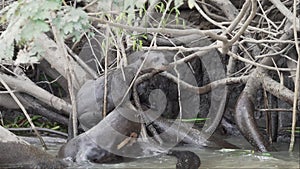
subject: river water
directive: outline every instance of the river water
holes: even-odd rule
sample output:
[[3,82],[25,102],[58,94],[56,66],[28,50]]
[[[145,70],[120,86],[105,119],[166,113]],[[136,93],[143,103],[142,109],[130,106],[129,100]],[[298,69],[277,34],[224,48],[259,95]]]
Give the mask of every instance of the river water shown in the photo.
[[[180,148],[186,150],[190,150],[196,153],[200,158],[202,163],[200,168],[221,168],[219,169],[228,168],[257,168],[266,169],[270,168],[274,169],[283,169],[300,168],[299,153],[299,148],[300,140],[297,140],[294,153],[289,153],[288,150],[289,143],[276,143],[275,146],[278,151],[269,153],[255,153],[251,151],[251,147],[245,140],[241,138],[232,137],[226,140],[242,148],[238,150],[223,149],[219,150],[205,149],[201,149],[190,147]],[[117,164],[98,164],[86,163],[78,165],[74,165],[67,168],[81,169],[83,168],[92,169],[99,169],[120,168],[124,169],[151,168],[175,168],[176,158],[170,156],[163,155],[150,158],[136,159],[130,161]],[[49,145],[50,149],[48,152],[55,155],[62,144],[60,143],[55,145],[51,144]]]

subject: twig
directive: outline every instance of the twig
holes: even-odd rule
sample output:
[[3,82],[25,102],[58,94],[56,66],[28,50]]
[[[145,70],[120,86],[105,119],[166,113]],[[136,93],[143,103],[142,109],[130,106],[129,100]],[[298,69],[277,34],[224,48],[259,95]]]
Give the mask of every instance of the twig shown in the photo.
[[200,14],[208,21],[214,25],[221,28],[221,29],[225,30],[226,28],[219,23],[215,21],[208,16],[206,14],[200,7],[197,3],[194,3],[195,7]]
[[255,66],[260,67],[271,70],[273,70],[278,71],[276,70],[282,71],[286,71],[290,72],[291,71],[295,71],[294,69],[286,68],[278,68],[265,65],[249,60],[242,57],[234,53],[229,51],[227,54],[232,57],[237,59],[241,61]]
[[[169,51],[174,50],[176,51],[179,50],[183,52],[187,52],[198,51],[208,50],[212,49],[212,46],[196,47],[187,47],[189,48],[182,46],[173,46],[175,47],[167,46],[155,46],[151,47],[142,47],[142,49],[149,50],[163,50],[161,51],[165,50]],[[221,49],[221,45],[219,46],[213,46],[216,48],[220,47]]]
[[229,46],[230,48],[232,44],[236,42],[245,31],[250,23],[251,23],[252,20],[256,14],[257,7],[257,3],[256,0],[251,0],[252,8],[250,15],[245,22],[236,35],[227,43],[225,43],[222,50],[223,50],[223,53],[227,53]]
[[262,11],[262,15],[267,22],[269,31],[271,29],[271,25],[276,29],[278,30],[278,26],[268,18],[268,17],[265,10],[264,10],[262,5],[260,1],[257,1],[260,9]]
[[159,28],[151,28],[135,27],[129,26],[122,24],[115,23],[98,18],[90,16],[89,18],[94,21],[96,21],[103,24],[107,24],[111,26],[116,27],[122,28],[128,30],[134,31],[142,33],[160,33],[165,34],[182,35],[199,34],[208,36],[214,39],[222,41],[227,42],[227,38],[223,36],[220,36],[214,33],[214,31],[204,31],[197,29],[182,30],[178,29],[163,28],[157,27]]
[[147,22],[149,17],[151,17],[151,13],[155,11],[155,10],[156,5],[161,1],[157,0],[153,0],[155,1],[151,1],[150,5],[147,10],[145,14],[142,19],[141,24],[143,27],[148,27],[148,23]]
[[[137,71],[133,79],[131,84],[129,86],[122,99],[119,105],[117,106],[116,107],[120,106],[121,103],[123,103],[126,97],[131,89],[134,85],[135,81],[137,80],[138,76],[142,69],[142,68],[146,61],[149,55],[150,49],[146,52],[145,57]],[[144,28],[132,27],[120,24],[117,24],[122,28],[136,29],[135,30],[136,31],[138,30],[143,32],[144,33],[149,31],[146,31],[153,28]],[[162,28],[161,27],[162,23],[165,17],[167,10],[166,10],[165,10],[161,18],[161,20],[159,24],[157,29],[154,28],[154,30],[166,30]],[[157,32],[154,31],[153,39],[152,39],[150,44],[150,48],[154,46],[156,46],[156,38],[159,31]],[[103,21],[107,24],[111,25],[115,25],[110,23],[112,22],[109,22],[96,18],[95,19],[101,22],[102,21]],[[168,67],[163,67],[157,72],[162,72],[162,70],[166,70],[167,68]],[[169,1],[166,7],[166,9],[168,9],[169,5],[170,7],[171,1]],[[195,55],[191,57],[195,57],[197,55]],[[175,65],[169,65],[171,67]],[[134,28],[139,28],[137,29]],[[180,60],[182,60],[181,58]]]
[[291,112],[294,110],[290,109],[279,108],[275,108],[273,109],[269,108],[267,109],[256,109],[256,111],[267,112],[271,112],[275,113],[282,112]]
[[2,84],[6,89],[14,100],[18,105],[24,114],[32,128],[39,139],[41,143],[46,150],[48,149],[44,141],[37,130],[30,117],[25,108],[19,100],[15,95],[7,84],[1,77],[0,75],[0,81]]
[[0,125],[4,126],[3,116],[1,110],[0,111],[0,122],[1,124]]
[[292,105],[293,103],[293,101],[294,93],[286,87],[282,85],[276,81],[271,78],[270,76],[266,75],[265,74],[262,81],[263,85],[263,88],[270,93],[275,96],[288,103]]
[[231,34],[235,27],[240,23],[242,19],[245,15],[249,6],[250,6],[250,0],[247,0],[243,5],[242,9],[241,10],[234,20],[232,21],[230,25],[226,30],[227,31],[223,33],[226,33]]
[[[0,94],[4,94],[11,93],[9,91],[0,91]],[[12,92],[16,92],[16,90],[12,90]],[[1,78],[1,77],[0,76],[0,78]]]
[[[39,46],[43,49],[43,53],[40,53],[45,60],[47,60],[51,66],[53,68],[66,79],[67,79],[66,70],[64,69],[67,64],[67,61],[65,56],[64,56],[60,53],[58,45],[51,39],[46,35],[42,34],[34,38],[34,43],[39,44]],[[73,80],[73,84],[76,90],[80,90],[78,89],[87,81],[85,80],[91,79],[91,76],[76,62],[72,58],[71,63],[74,69],[75,75],[76,78],[71,80]]]
[[280,51],[275,51],[274,49],[274,53],[269,53],[255,56],[256,59],[259,59],[265,57],[272,57],[270,56],[274,57],[273,56],[281,55],[285,52],[287,52],[285,51],[289,48],[287,45],[287,47],[283,49]]
[[[294,24],[294,28],[297,32],[298,31],[300,30],[300,20],[288,9],[286,7],[280,0],[270,0],[277,9],[292,23]],[[297,8],[294,8],[294,14],[297,10]]]
[[110,29],[109,25],[106,29],[106,39],[105,48],[104,63],[105,61],[104,68],[104,89],[103,104],[102,117],[104,118],[106,117],[107,109],[107,103],[108,87],[108,81],[107,77],[108,71],[108,59],[107,61],[108,57],[109,43],[109,35]]
[[166,72],[163,72],[159,74],[171,80],[175,83],[180,84],[182,89],[186,90],[199,94],[204,94],[209,92],[213,89],[217,88],[219,86],[232,84],[239,83],[246,83],[249,77],[250,76],[244,76],[228,78],[218,80],[205,85],[200,87],[194,86],[183,81],[182,80],[178,81],[176,77],[171,74]]
[[[174,67],[174,71],[176,72],[177,78],[176,76],[177,87],[178,97],[179,113],[179,120],[180,118],[179,124],[177,128],[177,140],[178,142],[179,129],[181,125],[182,115],[183,117],[182,109],[183,111],[182,107],[181,96],[180,84],[179,82],[181,78],[180,74],[177,68],[177,63]],[[178,51],[176,55],[174,55],[174,62],[176,62],[177,58],[176,58],[179,52]]]
[[[72,123],[72,136],[69,137],[72,138],[76,136],[77,136],[77,126],[78,128],[77,119],[77,109],[75,95],[73,83],[73,79],[75,79],[74,70],[73,72],[73,68],[71,65],[71,61],[72,59],[69,54],[68,56],[67,50],[65,47],[64,41],[62,37],[63,36],[60,36],[59,32],[54,25],[51,25],[53,31],[54,37],[57,43],[58,49],[60,51],[59,54],[66,58],[67,64],[65,68],[66,76],[67,76],[68,88],[72,106],[72,110],[70,113],[70,120]],[[52,18],[55,18],[55,15],[56,14],[52,13]]]
[[65,112],[70,112],[71,110],[71,105],[62,99],[59,98],[51,94],[47,91],[34,84],[33,82],[27,79],[27,80],[22,79],[19,77],[16,78],[16,77],[9,76],[0,72],[0,78],[1,78],[10,86],[19,92],[23,92],[28,94],[36,98],[46,104],[58,110],[59,110],[60,113],[64,115],[69,115]]
[[[265,123],[266,131],[270,144],[272,141],[272,126],[270,122],[271,116],[270,112],[268,110],[265,114]],[[263,93],[264,97],[263,98],[264,105],[265,109],[269,109],[269,107],[268,96],[266,91],[264,88]]]
[[238,13],[238,8],[237,10],[235,6],[234,6],[230,0],[209,0],[214,3],[219,7],[217,8],[220,8],[229,20],[233,20],[236,16]]
[[215,19],[217,19],[221,21],[223,20],[224,21],[228,21],[228,20],[227,18],[216,14],[211,12],[210,11],[207,6],[208,6],[214,9],[215,10],[217,10],[217,8],[215,8],[215,7],[204,2],[204,0],[201,0],[201,5],[204,11],[210,16]]
[[[96,54],[95,53],[94,48],[89,37],[85,34],[87,41],[90,47],[90,49],[92,53],[94,58],[95,58],[96,62],[100,68],[102,72],[103,70],[103,68]],[[95,32],[100,32],[100,31],[96,29],[92,26],[93,29],[98,31]],[[100,47],[102,44],[99,44]]]
[[[46,132],[51,133],[62,136],[67,137],[69,136],[66,134],[66,133],[58,131],[51,129],[46,128],[36,127],[36,130]],[[7,128],[8,130],[13,131],[31,131],[34,129],[30,128]]]
[[16,95],[21,102],[22,103],[27,107],[24,108],[26,108],[34,114],[37,114],[57,122],[63,125],[67,126],[68,124],[68,118],[62,115],[57,113],[57,110],[56,112],[50,109],[49,109],[41,104],[35,99],[32,97],[28,96],[25,94],[16,93]]
[[294,0],[293,9],[293,30],[295,42],[295,45],[298,56],[298,60],[296,73],[295,84],[294,94],[293,105],[292,125],[291,141],[290,142],[289,151],[292,152],[294,147],[295,141],[295,134],[296,122],[297,102],[299,90],[299,86],[300,80],[299,81],[300,71],[300,50],[298,42],[297,29],[297,23],[299,27],[299,22],[297,22],[297,13],[296,15],[297,7],[297,0]]
[[84,62],[83,62],[81,58],[76,54],[66,45],[67,46],[65,46],[68,51],[81,66],[95,79],[99,78],[98,77],[97,73],[92,69]]
[[89,7],[93,5],[97,2],[99,1],[97,0],[95,0],[91,2],[82,8],[84,10],[85,10]]

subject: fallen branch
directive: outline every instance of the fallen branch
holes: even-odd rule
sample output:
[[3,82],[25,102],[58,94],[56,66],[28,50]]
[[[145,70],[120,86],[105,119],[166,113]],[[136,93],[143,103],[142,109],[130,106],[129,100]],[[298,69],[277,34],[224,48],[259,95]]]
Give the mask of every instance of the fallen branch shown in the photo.
[[12,97],[14,100],[18,105],[24,114],[30,125],[39,139],[41,143],[46,150],[48,149],[44,141],[41,136],[37,130],[30,117],[26,110],[22,104],[16,96],[11,90],[10,88],[4,80],[0,77],[0,81],[1,83],[9,93]]
[[14,77],[6,75],[7,74],[0,73],[0,78],[7,83],[10,87],[19,92],[23,92],[28,94],[36,98],[46,104],[58,110],[64,115],[68,115],[68,113],[66,113],[71,111],[71,107],[69,103],[65,102],[64,100],[57,97],[51,94],[47,91],[39,87],[32,82],[27,79],[27,80],[24,79],[20,77]]
[[[67,74],[65,68],[66,64],[67,66],[67,61],[63,54],[61,53],[57,44],[47,36],[43,34],[34,39],[35,43],[39,45],[43,50],[42,55],[42,57],[50,63],[51,67],[52,67],[58,71],[66,80],[67,78]],[[73,83],[76,90],[78,90],[88,79],[92,79],[92,77],[82,68],[73,60],[70,60],[70,63],[73,68],[75,77],[72,79],[72,83]]]
[[[36,127],[36,130],[44,132],[46,132],[54,134],[61,136],[67,137],[69,136],[65,133],[51,129],[46,128]],[[12,132],[17,131],[32,131],[32,128],[8,128],[6,129]]]
[[[203,94],[207,93],[216,88],[219,86],[232,84],[239,83],[246,83],[249,77],[250,76],[243,76],[239,77],[235,77],[222,79],[215,81],[212,82],[206,85],[200,87],[194,86],[185,82],[181,80],[179,80],[180,86],[181,84],[181,88],[198,94]],[[178,83],[177,77],[171,74],[166,72],[163,72],[159,74],[171,80],[175,83]]]

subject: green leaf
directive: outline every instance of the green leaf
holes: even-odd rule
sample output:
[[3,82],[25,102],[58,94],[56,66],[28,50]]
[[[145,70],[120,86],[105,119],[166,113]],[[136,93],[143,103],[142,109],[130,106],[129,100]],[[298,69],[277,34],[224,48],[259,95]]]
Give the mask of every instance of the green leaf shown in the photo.
[[35,16],[38,11],[40,7],[40,3],[35,2],[31,1],[27,2],[25,2],[20,9],[20,16],[21,14],[23,18],[24,17],[31,18]]
[[34,115],[31,119],[32,119],[32,121],[36,120],[42,117],[43,116],[38,115]]
[[66,35],[70,33],[73,33],[73,28],[74,24],[72,23],[67,23],[63,28],[64,35],[65,33]]
[[50,129],[55,130],[61,129],[60,128],[60,126],[55,126]]
[[80,23],[76,22],[76,24],[75,22],[73,26],[74,30],[79,31],[83,30],[84,29],[83,26],[85,26]]
[[272,157],[272,155],[271,154],[266,152],[262,152],[262,154],[260,155],[267,157]]
[[34,16],[32,16],[33,21],[34,20],[42,20],[50,18],[50,16],[51,16],[49,11],[42,10],[39,10],[39,12],[38,10]]
[[163,13],[165,9],[165,7],[163,3],[158,3],[155,7],[156,11],[160,13]]
[[41,20],[32,21],[34,20],[30,21],[28,24],[27,23],[24,27],[21,32],[21,37],[22,37],[26,40],[31,40],[36,36],[43,32],[46,32],[50,30],[49,25],[43,21]]
[[47,0],[44,4],[44,6],[43,4],[44,9],[51,10],[58,10],[61,6],[62,1],[60,0]]

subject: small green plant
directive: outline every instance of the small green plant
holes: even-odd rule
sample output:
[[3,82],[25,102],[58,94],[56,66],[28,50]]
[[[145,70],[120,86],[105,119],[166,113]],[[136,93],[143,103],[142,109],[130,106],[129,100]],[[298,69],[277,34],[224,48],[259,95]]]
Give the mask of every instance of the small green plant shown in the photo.
[[137,35],[132,35],[131,38],[132,42],[132,46],[133,50],[139,51],[143,46],[143,42],[142,39],[147,39],[147,36],[144,34],[139,35],[141,34]]
[[[36,127],[47,128],[55,130],[65,130],[56,122],[51,122],[39,115],[33,115],[31,118],[32,122],[34,123]],[[23,115],[19,115],[11,122],[5,122],[8,123],[4,126],[7,128],[29,128],[31,127],[27,119]]]
[[156,12],[163,13],[165,11],[165,7],[164,3],[160,2],[155,6],[155,8]]
[[89,28],[90,27],[88,17],[86,13],[81,9],[80,8],[76,8],[69,6],[68,6],[61,10],[57,13],[57,17],[53,19],[53,25],[55,25],[59,30],[61,35],[65,37],[69,36],[73,37],[73,42],[80,39],[81,34],[87,31]]
[[[300,135],[300,127],[296,127],[295,129],[295,133],[299,133]],[[291,132],[292,132],[291,128],[287,129],[286,130],[286,131]]]

